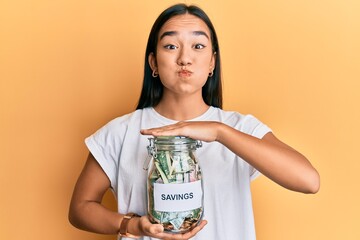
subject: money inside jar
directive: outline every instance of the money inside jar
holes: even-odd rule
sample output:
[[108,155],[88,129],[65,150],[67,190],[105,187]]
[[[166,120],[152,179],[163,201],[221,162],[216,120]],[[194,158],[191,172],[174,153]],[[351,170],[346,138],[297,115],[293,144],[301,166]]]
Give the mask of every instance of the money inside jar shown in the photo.
[[149,153],[152,157],[151,169],[148,174],[148,215],[151,222],[162,224],[166,231],[176,233],[189,231],[197,225],[202,218],[203,210],[203,194],[201,180],[201,170],[195,155],[195,151],[197,147],[201,146],[201,143],[189,138],[181,137],[158,137],[156,138],[150,138],[150,144],[148,147]]

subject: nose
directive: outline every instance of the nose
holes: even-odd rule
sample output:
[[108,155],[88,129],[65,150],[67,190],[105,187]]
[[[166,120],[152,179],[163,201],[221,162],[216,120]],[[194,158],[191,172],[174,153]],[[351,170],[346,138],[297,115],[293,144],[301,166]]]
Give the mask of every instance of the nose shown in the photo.
[[184,66],[191,65],[192,61],[191,56],[191,54],[189,50],[185,48],[183,48],[179,51],[179,55],[177,60],[177,64],[181,66]]

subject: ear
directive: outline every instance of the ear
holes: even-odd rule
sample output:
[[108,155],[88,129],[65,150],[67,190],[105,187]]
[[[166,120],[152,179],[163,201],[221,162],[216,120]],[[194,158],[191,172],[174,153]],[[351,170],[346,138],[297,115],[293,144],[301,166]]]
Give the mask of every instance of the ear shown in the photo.
[[214,52],[210,62],[210,71],[213,71],[215,67],[216,63],[216,54],[218,53]]
[[150,66],[153,71],[158,69],[157,68],[156,58],[153,52],[151,52],[148,57],[148,62]]

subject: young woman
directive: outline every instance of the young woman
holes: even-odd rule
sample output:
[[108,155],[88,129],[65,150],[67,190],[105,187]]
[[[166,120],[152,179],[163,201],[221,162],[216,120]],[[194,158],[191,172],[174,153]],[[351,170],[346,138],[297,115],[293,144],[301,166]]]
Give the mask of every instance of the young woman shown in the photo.
[[[145,71],[142,91],[136,111],[111,121],[85,140],[90,152],[88,159],[75,187],[70,207],[69,216],[70,222],[76,227],[89,231],[106,234],[120,234],[124,237],[140,237],[144,239],[196,239],[201,240],[222,239],[239,239],[248,240],[255,239],[255,233],[250,190],[250,183],[260,172],[285,188],[306,193],[316,193],[319,188],[319,175],[306,158],[298,152],[276,138],[269,128],[253,116],[222,110],[220,53],[215,29],[206,14],[198,7],[179,4],[166,9],[155,21],[148,40],[145,62]],[[161,136],[184,136],[203,141],[203,147],[196,151],[202,169],[204,192],[204,220],[196,227],[189,232],[182,234],[171,234],[164,232],[161,225],[151,224],[147,217],[147,190],[146,186],[147,174],[142,167],[147,155],[148,135]],[[111,187],[117,198],[119,212],[112,212],[101,205],[102,196]]]

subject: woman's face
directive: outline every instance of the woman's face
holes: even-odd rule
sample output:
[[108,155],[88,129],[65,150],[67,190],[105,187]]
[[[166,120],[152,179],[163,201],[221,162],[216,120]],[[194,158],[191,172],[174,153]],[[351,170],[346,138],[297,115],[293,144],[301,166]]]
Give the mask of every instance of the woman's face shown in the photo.
[[206,82],[209,75],[213,70],[215,66],[215,53],[212,52],[212,44],[210,36],[210,32],[206,24],[198,17],[188,14],[171,17],[162,27],[159,32],[156,56],[153,53],[149,55],[149,62],[152,69],[159,74],[160,79],[164,87],[164,94],[172,93],[181,95],[199,93]]

